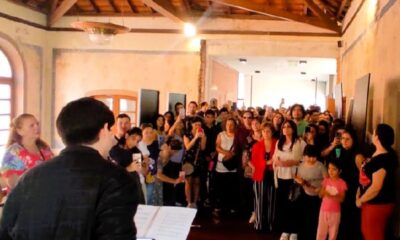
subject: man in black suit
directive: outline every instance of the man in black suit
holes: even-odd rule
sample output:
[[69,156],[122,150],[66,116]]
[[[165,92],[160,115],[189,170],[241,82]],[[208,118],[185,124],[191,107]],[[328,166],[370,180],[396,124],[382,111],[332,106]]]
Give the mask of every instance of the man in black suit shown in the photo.
[[57,119],[57,129],[66,147],[58,156],[27,172],[11,192],[5,205],[0,226],[0,239],[4,240],[13,239],[23,240],[28,239],[37,240],[58,239],[56,240],[101,239],[128,240],[136,239],[136,229],[133,219],[137,209],[138,200],[136,184],[124,169],[106,160],[111,147],[117,143],[110,129],[114,123],[113,113],[101,102],[91,98],[82,98],[67,104],[61,111]]

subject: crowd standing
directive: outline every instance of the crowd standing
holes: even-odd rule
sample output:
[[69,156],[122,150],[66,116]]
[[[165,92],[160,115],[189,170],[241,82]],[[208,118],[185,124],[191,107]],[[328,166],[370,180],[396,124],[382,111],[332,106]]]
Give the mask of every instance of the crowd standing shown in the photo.
[[[155,116],[152,123],[142,123],[140,127],[132,127],[130,117],[122,112],[115,118],[98,102],[85,98],[69,103],[63,110],[57,120],[58,131],[67,147],[56,158],[47,143],[40,138],[40,129],[37,118],[29,114],[22,114],[13,120],[6,152],[1,163],[1,174],[4,184],[0,197],[7,196],[4,215],[0,227],[0,239],[11,239],[28,233],[42,238],[50,234],[65,234],[64,230],[57,225],[59,220],[67,226],[79,226],[81,220],[89,221],[93,226],[85,226],[74,232],[74,236],[112,234],[135,234],[135,225],[120,222],[135,213],[137,204],[165,206],[178,206],[211,210],[213,218],[217,223],[232,215],[246,216],[257,232],[279,232],[281,240],[337,239],[344,240],[371,239],[384,240],[395,205],[395,174],[398,163],[396,154],[392,147],[394,140],[394,130],[387,124],[379,124],[374,131],[372,141],[375,150],[371,157],[363,152],[353,129],[327,111],[321,112],[318,106],[312,106],[307,110],[300,104],[274,109],[272,107],[237,109],[229,103],[219,107],[216,99],[200,103],[191,100],[185,109],[184,103],[176,103],[173,110]],[[61,185],[69,184],[67,193],[54,193],[48,200],[49,213],[40,215],[35,207],[44,207],[39,198],[48,198],[38,184],[42,183],[56,190],[60,185],[48,183],[58,175]],[[42,225],[44,234],[29,227],[20,227],[32,220],[34,213],[47,224]],[[109,230],[113,226],[97,225],[114,220],[122,225],[121,229]],[[75,201],[88,212],[77,213],[79,207],[71,207]],[[116,124],[113,138],[109,138],[114,120]],[[78,222],[71,222],[74,213],[81,217]],[[95,113],[102,117],[90,120]],[[73,119],[72,114],[79,114],[79,119]],[[89,186],[84,185],[84,179],[89,179]],[[65,196],[73,196],[69,201],[64,200]],[[28,192],[32,200],[23,196]],[[83,115],[89,118],[81,121]],[[67,205],[71,209],[61,209]]]

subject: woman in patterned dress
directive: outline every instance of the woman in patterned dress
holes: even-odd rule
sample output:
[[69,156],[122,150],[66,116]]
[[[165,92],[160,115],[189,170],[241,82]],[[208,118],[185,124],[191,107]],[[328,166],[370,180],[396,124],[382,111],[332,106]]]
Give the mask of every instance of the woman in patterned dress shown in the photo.
[[8,189],[13,188],[17,183],[20,177],[28,170],[53,157],[53,153],[50,149],[49,145],[40,138],[40,126],[38,120],[31,114],[24,113],[12,120],[9,138],[8,142],[6,146],[7,148],[1,163],[1,167],[0,172],[6,183]]

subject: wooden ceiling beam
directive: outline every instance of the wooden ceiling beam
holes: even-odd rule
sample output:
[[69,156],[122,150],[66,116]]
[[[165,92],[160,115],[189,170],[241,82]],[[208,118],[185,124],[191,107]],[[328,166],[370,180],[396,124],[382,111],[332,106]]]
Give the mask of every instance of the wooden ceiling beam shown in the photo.
[[336,16],[337,19],[341,19],[340,18],[345,8],[349,1],[350,0],[342,0],[342,1]]
[[169,0],[142,0],[144,4],[151,8],[162,15],[178,23],[183,24],[188,21],[188,16],[184,13],[177,11],[176,9]]
[[99,7],[97,5],[95,1],[96,0],[89,0],[91,4],[97,13],[100,13],[101,12]]
[[130,8],[133,13],[138,13],[138,12],[136,8],[132,2],[130,1],[132,0],[125,0],[127,1]]
[[335,20],[331,20],[319,6],[312,0],[305,0],[305,2],[312,12],[317,15],[326,26],[330,28],[329,29],[333,30],[336,32],[340,32],[340,29]]
[[[56,8],[54,8],[54,11],[50,12],[50,14],[48,16],[48,21],[47,19],[48,26],[51,26],[57,21],[64,15],[65,15],[68,10],[78,1],[76,0],[65,0]],[[57,5],[56,3],[55,5]],[[52,7],[53,9],[53,6]]]
[[328,29],[339,33],[339,26],[332,24],[332,21],[329,22],[321,21],[321,19],[316,19],[304,16],[294,14],[284,11],[278,9],[264,4],[260,4],[252,2],[245,0],[211,0],[212,2],[216,2],[225,5],[229,6],[234,7],[248,11],[255,12],[260,14],[274,17],[279,18],[285,20],[299,22],[322,28]]
[[49,11],[50,14],[54,12],[56,8],[59,1],[60,0],[51,0],[51,3]]
[[121,11],[121,9],[120,11],[116,5],[115,0],[109,0],[110,5],[111,5],[115,12],[120,13]]
[[327,6],[324,2],[320,0],[315,0],[317,1],[317,5],[321,7],[324,12],[327,11],[325,12],[329,13],[330,16],[335,17],[335,15],[333,11],[332,12],[332,8],[331,6]]
[[185,8],[186,14],[189,15],[191,14],[191,6],[189,2],[189,0],[182,0],[182,2]]

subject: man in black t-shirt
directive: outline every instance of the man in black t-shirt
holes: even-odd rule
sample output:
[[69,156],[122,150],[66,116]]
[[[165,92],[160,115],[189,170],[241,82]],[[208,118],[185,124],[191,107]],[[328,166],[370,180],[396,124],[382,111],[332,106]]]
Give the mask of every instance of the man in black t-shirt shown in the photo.
[[118,145],[124,145],[125,143],[125,135],[128,130],[130,130],[131,126],[131,121],[130,117],[126,114],[124,113],[122,113],[118,115],[116,119],[116,126],[117,132],[115,136],[115,138],[118,142],[117,146]]
[[[128,171],[130,175],[135,181],[138,190],[139,202],[141,204],[145,204],[145,199],[140,179],[140,175],[141,165],[143,157],[141,151],[137,147],[138,142],[142,139],[142,132],[140,128],[135,127],[130,130],[126,132],[124,137],[125,141],[125,145],[116,145],[111,149],[109,154],[112,161],[120,166],[124,168]],[[140,159],[133,159],[134,154],[140,154]]]

